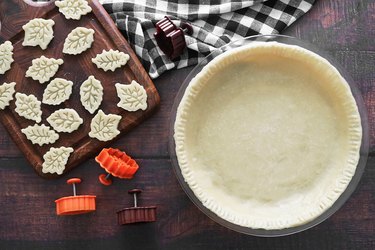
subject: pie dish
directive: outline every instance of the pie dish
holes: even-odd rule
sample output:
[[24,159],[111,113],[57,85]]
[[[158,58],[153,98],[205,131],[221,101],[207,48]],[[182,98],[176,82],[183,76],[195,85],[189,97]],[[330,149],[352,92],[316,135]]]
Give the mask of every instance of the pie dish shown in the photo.
[[174,136],[175,152],[179,169],[184,180],[193,194],[202,205],[221,220],[240,227],[255,229],[276,230],[296,227],[310,223],[331,208],[347,188],[355,174],[360,157],[362,134],[361,116],[349,85],[339,72],[329,61],[317,54],[299,46],[273,42],[253,42],[248,45],[232,49],[216,57],[208,64],[190,81],[178,105],[174,125]]

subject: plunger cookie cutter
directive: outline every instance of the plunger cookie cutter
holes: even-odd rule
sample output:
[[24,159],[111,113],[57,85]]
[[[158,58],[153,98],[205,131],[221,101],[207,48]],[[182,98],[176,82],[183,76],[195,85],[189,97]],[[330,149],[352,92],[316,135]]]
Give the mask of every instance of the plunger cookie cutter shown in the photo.
[[186,33],[190,35],[193,33],[193,29],[191,25],[187,23],[183,23],[180,28],[175,25],[167,15],[164,18],[156,23],[156,31],[154,34],[154,36],[160,49],[172,60],[176,58],[181,55],[183,51],[186,47],[186,43],[184,34]]
[[96,210],[95,195],[77,195],[76,192],[76,186],[75,184],[81,183],[81,179],[79,178],[72,178],[67,180],[67,184],[71,184],[73,187],[73,196],[69,196],[60,198],[55,201],[56,205],[56,211],[57,215],[73,215],[87,213],[92,212]]
[[156,206],[140,207],[138,207],[137,196],[139,194],[143,191],[139,189],[133,189],[128,191],[129,194],[133,195],[134,201],[134,207],[125,208],[117,212],[118,218],[118,223],[121,225],[146,222],[155,222],[156,220]]
[[124,152],[123,152],[118,149],[108,148],[104,148],[100,153],[95,159],[97,163],[99,163],[102,168],[108,173],[99,175],[99,181],[104,185],[111,185],[112,181],[111,176],[126,179],[131,179],[137,171],[139,167],[136,161],[134,160]]

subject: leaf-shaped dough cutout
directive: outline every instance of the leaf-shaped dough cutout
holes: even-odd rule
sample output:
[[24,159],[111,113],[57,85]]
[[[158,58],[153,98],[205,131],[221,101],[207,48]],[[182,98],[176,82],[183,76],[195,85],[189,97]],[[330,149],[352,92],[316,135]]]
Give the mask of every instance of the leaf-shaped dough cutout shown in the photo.
[[92,114],[98,109],[102,101],[103,97],[103,88],[100,81],[94,78],[96,77],[93,76],[89,76],[89,78],[83,82],[80,88],[80,97],[82,105]]
[[13,46],[11,42],[9,41],[3,42],[5,43],[0,44],[0,74],[3,74],[11,68],[11,65],[14,60],[13,57]]
[[32,60],[32,64],[28,69],[26,73],[26,77],[30,77],[34,80],[38,80],[41,84],[50,80],[50,78],[54,76],[58,70],[60,65],[61,65],[65,62],[61,59],[48,58],[44,56],[39,57],[41,58],[37,58]]
[[81,53],[91,47],[92,44],[94,40],[94,35],[95,31],[93,29],[89,29],[82,27],[78,27],[76,28],[70,32],[65,40],[63,49],[63,53],[67,54],[76,55]]
[[92,11],[91,7],[89,6],[87,1],[85,0],[63,0],[61,1],[55,1],[55,5],[58,7],[60,12],[64,15],[66,19],[71,19],[78,20],[84,15]]
[[33,144],[37,144],[41,146],[45,144],[51,144],[58,140],[59,136],[55,131],[50,129],[50,127],[43,125],[45,124],[40,125],[36,124],[32,126],[28,126],[28,127],[21,130],[26,136],[28,140],[30,140]]
[[4,83],[1,85],[0,86],[0,110],[4,110],[9,104],[12,99],[13,101],[13,94],[15,93],[15,89],[16,83],[14,82],[10,82],[12,83]]
[[48,20],[40,18],[36,18],[31,20],[26,24],[21,27],[25,30],[25,35],[24,40],[22,44],[24,46],[40,46],[41,49],[45,50],[50,42],[53,38],[53,27],[55,23],[53,20],[49,19]]
[[42,103],[52,105],[58,105],[65,101],[69,99],[70,95],[72,94],[72,90],[73,82],[71,81],[66,80],[62,78],[55,78],[48,84],[45,90],[44,90]]
[[125,65],[127,65],[126,64],[130,57],[129,55],[119,51],[110,49],[109,51],[103,50],[103,52],[92,59],[92,62],[95,63],[98,68],[102,68],[105,71],[112,70],[110,71],[115,71],[116,68],[119,68]]
[[55,173],[59,175],[61,175],[65,169],[65,167],[67,163],[71,153],[74,151],[73,148],[69,147],[63,147],[57,148],[51,147],[49,151],[44,154],[43,157],[44,161],[42,165],[42,172],[45,173]]
[[78,128],[83,122],[83,120],[79,115],[74,109],[66,108],[64,109],[60,109],[51,114],[47,119],[48,123],[58,132],[66,132],[70,133],[78,129]]
[[124,84],[116,83],[115,86],[116,86],[117,94],[120,99],[120,102],[116,105],[128,111],[136,111],[140,109],[144,110],[147,109],[147,95],[146,91],[143,86],[138,83],[134,80],[129,84]]
[[90,125],[91,129],[92,130],[88,133],[91,138],[95,138],[101,141],[107,141],[111,140],[117,136],[120,132],[118,129],[118,125],[122,117],[118,115],[110,114],[106,115],[102,110],[99,110],[98,112],[92,120]]
[[16,103],[15,101],[16,106],[15,111],[21,116],[27,119],[35,121],[38,123],[41,121],[42,112],[41,107],[41,102],[33,95],[32,94],[28,95],[21,93],[16,93],[15,98],[16,96]]

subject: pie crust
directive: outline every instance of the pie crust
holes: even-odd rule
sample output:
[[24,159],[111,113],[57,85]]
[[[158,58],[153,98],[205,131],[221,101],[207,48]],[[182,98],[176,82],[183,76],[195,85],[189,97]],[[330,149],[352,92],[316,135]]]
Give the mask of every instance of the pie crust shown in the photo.
[[178,107],[174,129],[177,160],[183,176],[190,188],[203,205],[223,219],[240,226],[258,229],[274,230],[303,225],[315,219],[333,205],[346,188],[355,173],[358,161],[362,135],[361,121],[357,106],[348,84],[333,65],[319,55],[298,46],[282,44],[275,42],[255,42],[248,45],[228,51],[212,60],[189,84]]

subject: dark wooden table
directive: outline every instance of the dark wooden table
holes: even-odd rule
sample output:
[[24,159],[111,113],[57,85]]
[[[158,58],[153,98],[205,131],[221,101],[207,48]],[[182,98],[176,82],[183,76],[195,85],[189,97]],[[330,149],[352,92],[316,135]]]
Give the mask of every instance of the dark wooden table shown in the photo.
[[[346,68],[360,87],[369,112],[371,153],[362,180],[353,195],[339,211],[323,223],[309,230],[294,235],[277,238],[260,238],[245,235],[231,231],[213,222],[196,208],[180,187],[174,174],[168,154],[168,141],[170,110],[178,89],[191,68],[168,72],[154,82],[161,95],[161,106],[159,111],[151,118],[118,141],[114,146],[125,150],[138,160],[141,167],[135,178],[129,181],[115,179],[113,186],[107,187],[98,184],[97,176],[103,171],[92,159],[60,179],[47,181],[37,176],[25,160],[1,125],[0,130],[0,249],[126,249],[300,249],[375,249],[375,159],[374,155],[375,143],[375,0],[317,0],[316,4],[310,12],[288,29],[284,33],[313,43],[329,53]],[[84,181],[78,188],[79,194],[97,194],[97,211],[91,214],[63,217],[56,217],[54,199],[71,194],[71,187],[65,184],[66,179],[71,177],[81,177]],[[115,212],[124,207],[132,205],[131,197],[127,194],[127,190],[135,187],[143,188],[144,192],[140,199],[141,205],[158,205],[158,221],[154,223],[121,227],[117,225]]]

